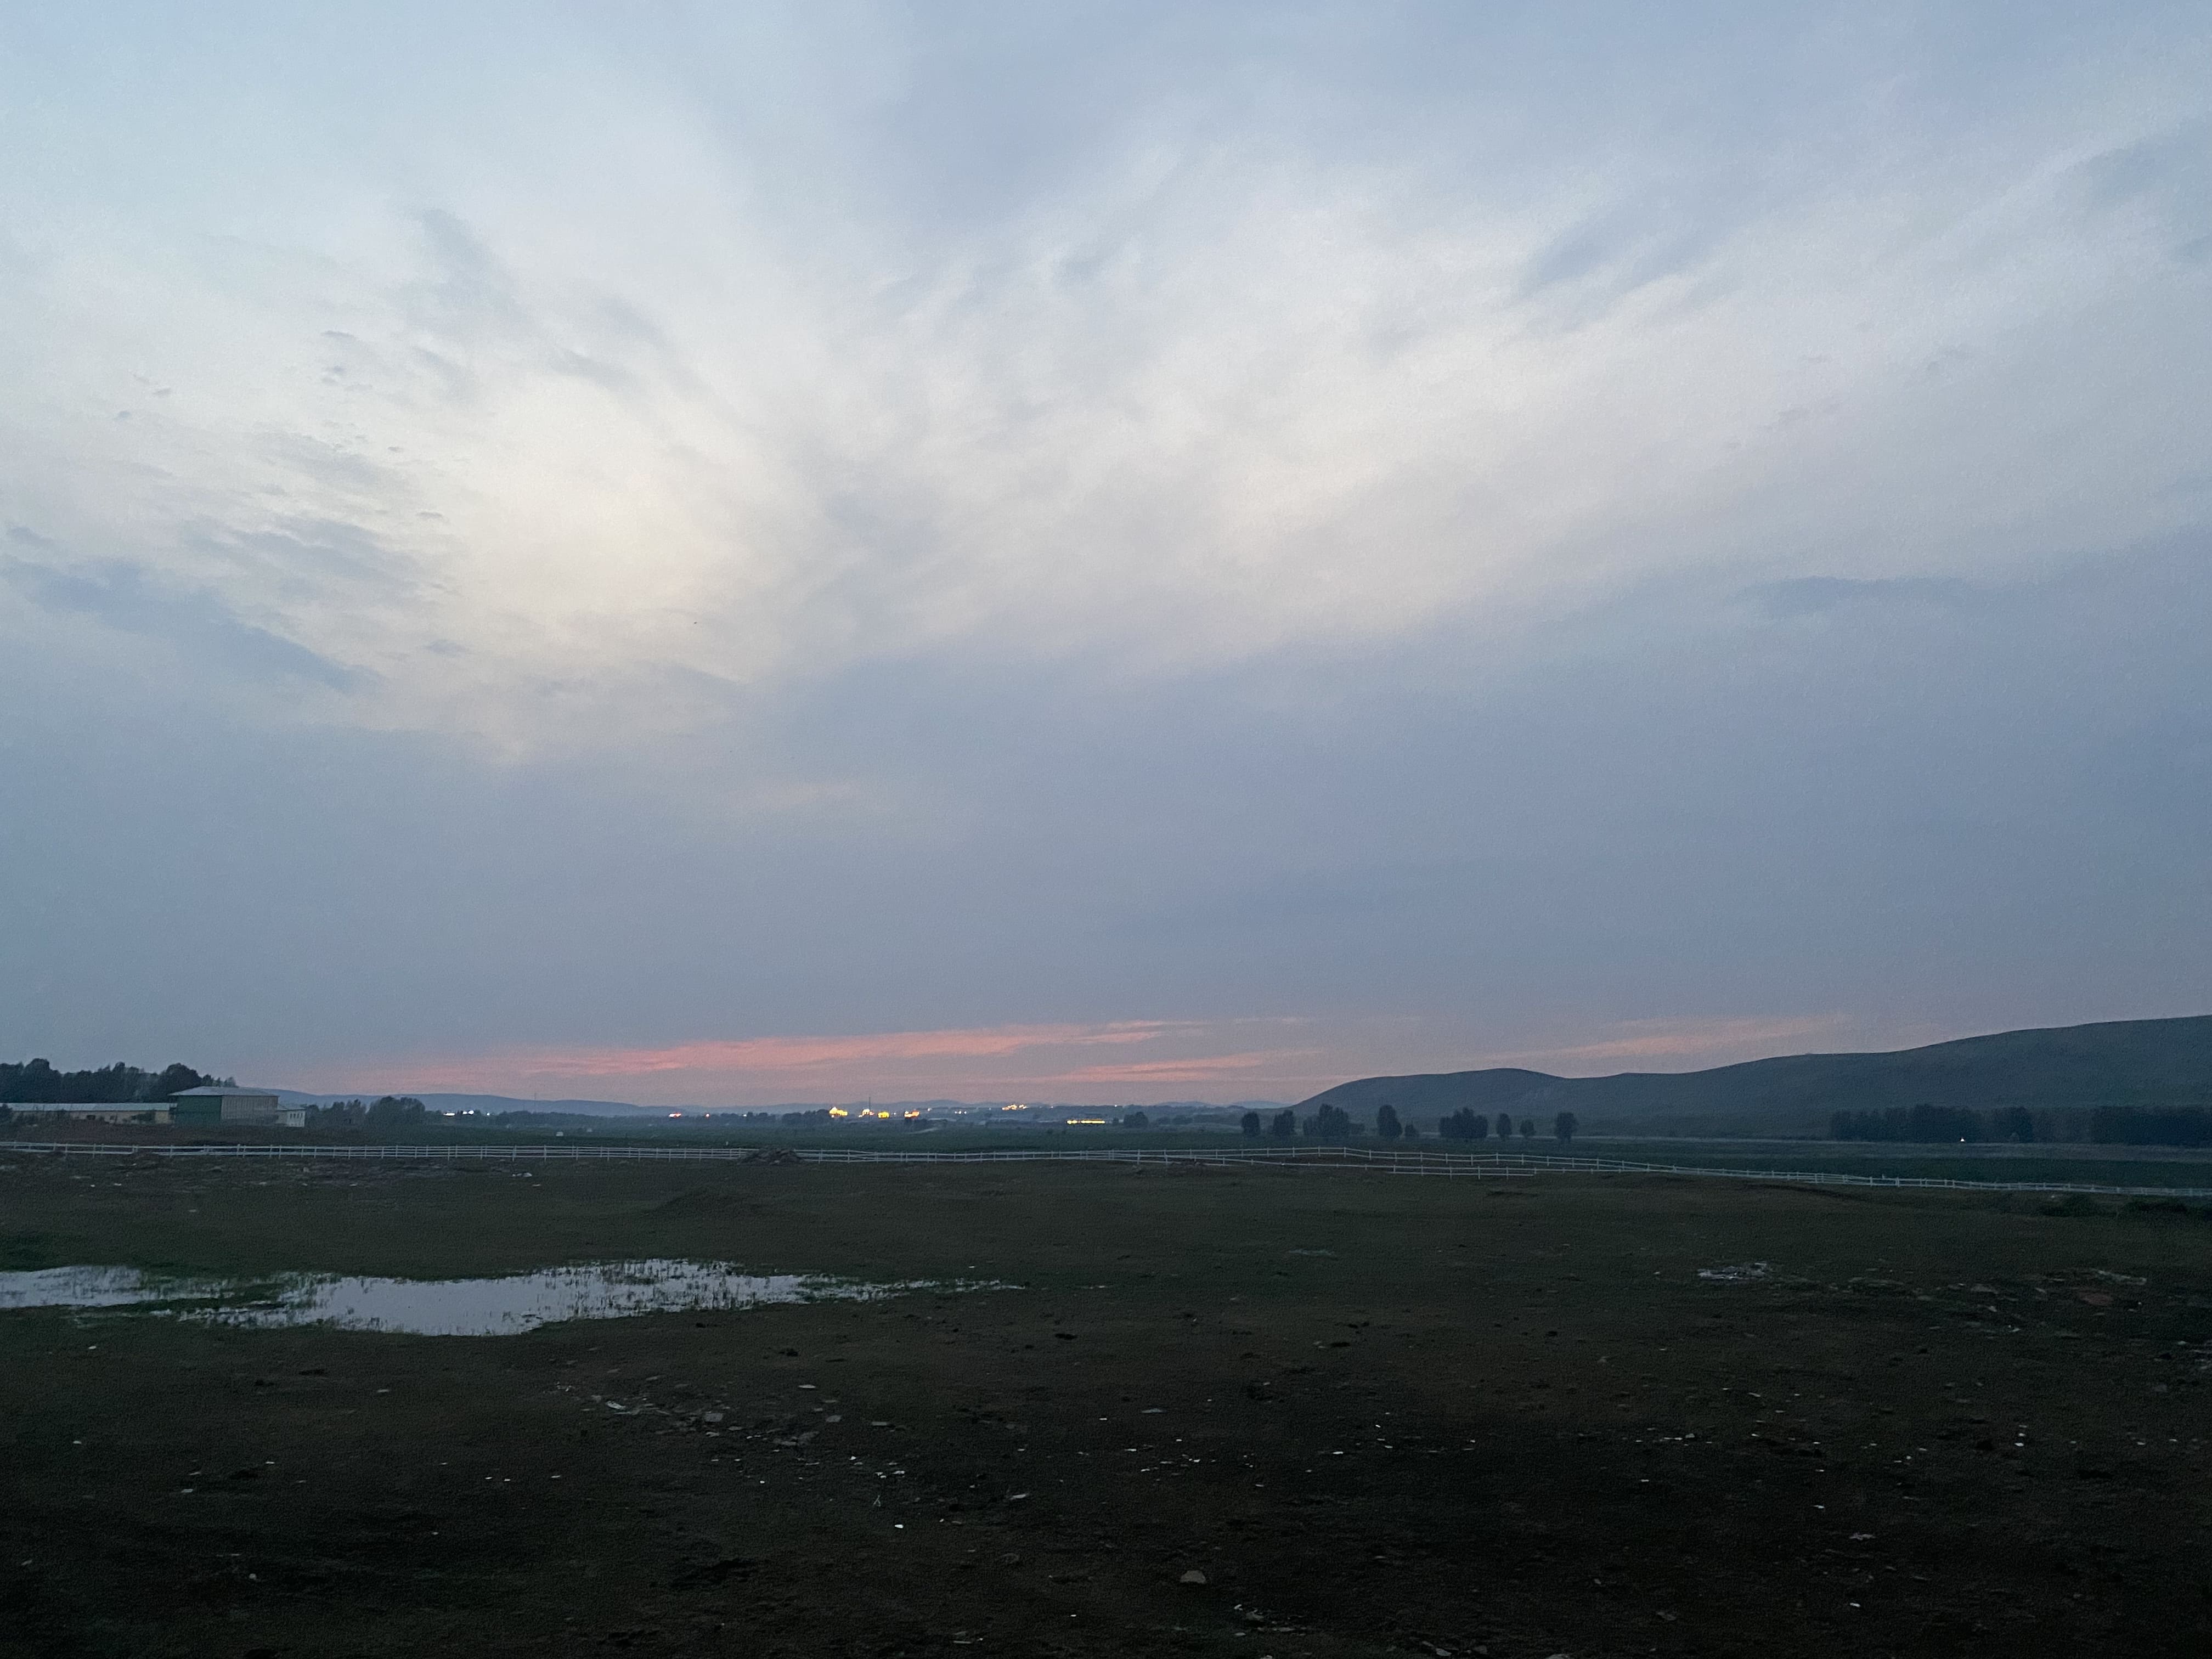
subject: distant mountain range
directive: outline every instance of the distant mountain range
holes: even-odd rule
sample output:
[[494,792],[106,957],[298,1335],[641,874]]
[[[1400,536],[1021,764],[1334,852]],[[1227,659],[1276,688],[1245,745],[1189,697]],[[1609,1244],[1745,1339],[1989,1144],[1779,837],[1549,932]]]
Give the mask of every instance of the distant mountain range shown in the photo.
[[1632,1073],[1597,1078],[1565,1078],[1516,1067],[1364,1079],[1336,1085],[1301,1103],[1304,1111],[1328,1103],[1366,1121],[1387,1102],[1404,1118],[1424,1122],[1464,1108],[1534,1116],[1572,1109],[1585,1130],[1639,1124],[1683,1133],[1702,1128],[1787,1132],[1823,1130],[1832,1111],[1930,1104],[1967,1108],[2212,1105],[2212,1015],[2011,1031],[1887,1053],[1806,1054],[1771,1058],[1686,1073]]

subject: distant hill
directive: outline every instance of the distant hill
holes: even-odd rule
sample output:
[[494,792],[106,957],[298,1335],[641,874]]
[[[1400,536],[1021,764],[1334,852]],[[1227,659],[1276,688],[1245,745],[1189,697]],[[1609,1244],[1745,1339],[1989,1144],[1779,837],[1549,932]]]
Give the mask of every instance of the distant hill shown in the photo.
[[1597,1078],[1565,1078],[1515,1067],[1363,1079],[1334,1086],[1301,1104],[1304,1111],[1328,1103],[1371,1122],[1375,1108],[1389,1102],[1402,1117],[1425,1123],[1462,1108],[1534,1116],[1572,1109],[1587,1129],[1613,1126],[1821,1131],[1832,1111],[1929,1104],[1971,1108],[2212,1105],[2212,1015],[2011,1031],[1887,1053],[1809,1054],[1771,1058],[1686,1073],[1631,1073]]

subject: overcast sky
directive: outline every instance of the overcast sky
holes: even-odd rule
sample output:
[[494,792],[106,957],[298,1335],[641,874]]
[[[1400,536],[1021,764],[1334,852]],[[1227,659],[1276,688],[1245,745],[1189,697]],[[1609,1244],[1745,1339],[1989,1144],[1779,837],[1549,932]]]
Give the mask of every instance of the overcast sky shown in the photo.
[[1295,1098],[1355,1074],[1511,1063],[1593,1073],[2212,1008],[2212,13],[2179,5],[837,5],[113,6],[0,9],[0,1059],[191,1064],[301,1089],[450,1089],[714,1104],[856,1097]]

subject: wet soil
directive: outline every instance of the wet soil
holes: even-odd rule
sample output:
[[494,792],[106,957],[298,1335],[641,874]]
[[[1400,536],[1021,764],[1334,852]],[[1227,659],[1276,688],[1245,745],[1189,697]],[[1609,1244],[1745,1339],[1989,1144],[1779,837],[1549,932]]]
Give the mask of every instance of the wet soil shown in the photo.
[[392,1166],[324,1170],[0,1158],[0,1267],[98,1262],[203,1273],[488,1273],[642,1256],[737,1261],[754,1271],[1007,1279],[1006,1291],[567,1323],[498,1339],[211,1328],[123,1314],[0,1314],[0,1655],[714,1654],[1268,1656],[2203,1653],[2211,1637],[2212,1222],[2197,1213],[1651,1179],[1421,1180],[1368,1176],[1064,1168],[590,1167],[532,1175]]

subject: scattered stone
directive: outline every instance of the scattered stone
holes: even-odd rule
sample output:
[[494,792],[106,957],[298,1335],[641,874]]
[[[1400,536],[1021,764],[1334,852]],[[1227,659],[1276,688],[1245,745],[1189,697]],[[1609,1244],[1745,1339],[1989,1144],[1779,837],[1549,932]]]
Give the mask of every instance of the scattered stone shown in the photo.
[[1182,1574],[1179,1582],[1185,1584],[1196,1585],[1206,1585],[1208,1582],[1206,1576],[1203,1571],[1196,1569],[1191,1569]]
[[1755,1261],[1697,1270],[1698,1278],[1710,1282],[1735,1283],[1756,1281],[1769,1277],[1772,1270],[1770,1264],[1763,1261]]

